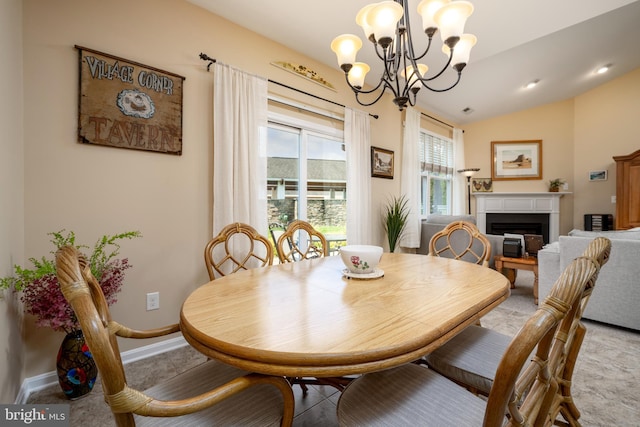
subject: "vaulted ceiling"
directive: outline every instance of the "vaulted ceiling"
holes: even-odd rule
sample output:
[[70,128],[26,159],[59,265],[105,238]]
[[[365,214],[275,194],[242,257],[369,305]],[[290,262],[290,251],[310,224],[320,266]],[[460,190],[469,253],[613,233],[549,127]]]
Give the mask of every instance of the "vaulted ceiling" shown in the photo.
[[[437,93],[422,89],[418,96],[418,105],[455,123],[463,124],[571,98],[640,67],[640,0],[471,0],[475,9],[465,28],[465,32],[477,35],[478,42],[471,52],[471,58],[459,85],[451,91]],[[321,62],[338,69],[336,58],[329,46],[333,38],[344,33],[353,33],[364,39],[361,28],[355,23],[355,15],[370,0],[325,0],[319,3],[306,1],[274,0],[259,3],[252,0],[187,0],[192,3]],[[357,60],[373,66],[366,83],[376,84],[381,72],[371,44],[365,41]],[[414,38],[423,40],[420,18],[415,10],[419,1],[409,1]],[[429,57],[436,63],[444,58],[438,45],[435,53],[430,52],[425,62],[429,65]],[[612,64],[610,71],[604,74],[595,74],[596,69],[605,64]],[[527,90],[524,85],[534,80],[540,80],[535,88]],[[347,84],[341,80],[332,83],[336,86]]]

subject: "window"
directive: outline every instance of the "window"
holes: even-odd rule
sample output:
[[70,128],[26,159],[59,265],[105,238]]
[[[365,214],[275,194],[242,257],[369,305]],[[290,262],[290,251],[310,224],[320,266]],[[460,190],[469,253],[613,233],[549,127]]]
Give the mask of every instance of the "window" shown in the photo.
[[453,141],[450,139],[441,137],[426,131],[420,131],[420,138],[419,147],[421,192],[421,216],[425,216],[429,214],[445,214],[450,215],[452,211],[452,202],[453,174],[454,170]]
[[343,132],[327,126],[279,114],[270,114],[267,142],[267,180],[268,218],[269,224],[279,224],[284,226],[295,219],[302,219],[309,222],[335,245],[342,243],[346,238],[346,153],[344,149]]

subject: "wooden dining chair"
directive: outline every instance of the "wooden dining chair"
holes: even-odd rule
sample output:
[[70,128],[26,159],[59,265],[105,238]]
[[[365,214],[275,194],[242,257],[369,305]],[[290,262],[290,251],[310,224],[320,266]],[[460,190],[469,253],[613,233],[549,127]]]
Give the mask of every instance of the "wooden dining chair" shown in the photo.
[[[429,242],[429,256],[436,256],[461,260],[473,263],[478,264],[484,267],[489,267],[489,261],[491,257],[491,244],[487,237],[482,234],[474,223],[462,220],[451,222],[440,231],[434,234]],[[477,326],[481,326],[481,321],[479,318],[475,323]]]
[[467,221],[455,221],[450,223],[443,229],[439,232],[433,235],[429,243],[429,255],[457,259],[475,263],[488,267],[491,254],[491,244],[487,237],[482,234],[475,224]]
[[[581,300],[580,305],[569,325],[569,330],[565,337],[561,337],[564,341],[564,345],[558,345],[552,352],[552,356],[560,360],[555,375],[559,385],[558,391],[554,396],[545,425],[550,426],[557,423],[561,425],[560,416],[571,426],[580,426],[579,419],[581,415],[576,405],[571,392],[572,378],[577,359],[586,334],[586,327],[581,320],[598,278],[594,277],[593,282]],[[601,269],[609,260],[611,249],[611,241],[604,237],[596,237],[587,247],[582,256],[594,258],[598,263]]]
[[[62,293],[73,309],[99,371],[105,399],[112,412],[117,426],[234,425],[291,425],[294,411],[294,397],[289,383],[283,378],[248,373],[214,360],[210,360],[142,392],[128,385],[116,337],[135,338],[148,338],[157,337],[180,331],[179,325],[175,324],[156,329],[143,331],[130,329],[113,320],[100,286],[91,273],[86,260],[73,246],[64,246],[56,252],[56,272]],[[157,366],[158,372],[163,372],[163,366]],[[173,369],[167,365],[166,370]]]
[[[271,238],[273,242],[273,246],[279,259],[277,247],[277,243],[279,238],[285,233],[286,227],[279,223],[270,223],[269,226],[269,231]],[[290,251],[291,245],[288,239],[285,243],[285,248]]]
[[323,257],[329,256],[329,245],[324,235],[313,227],[310,223],[302,220],[293,220],[287,227],[284,233],[279,237],[276,245],[279,259],[281,263],[294,262],[304,259]]
[[[474,392],[486,396],[490,393],[497,367],[511,340],[509,336],[490,329],[476,326],[471,326],[423,359],[430,368]],[[571,395],[571,383],[576,360],[582,344],[586,330],[580,319],[594,288],[598,273],[596,273],[585,289],[572,315],[566,318],[558,331],[556,343],[551,356],[556,367],[554,375],[559,385],[558,391],[553,397],[546,426],[553,424],[560,414],[572,425],[580,425],[577,421],[580,415]],[[611,241],[603,237],[598,237],[591,242],[582,256],[594,259],[600,269],[608,260],[611,249]]]
[[564,319],[578,307],[580,298],[598,270],[598,265],[592,258],[582,257],[573,261],[561,275],[548,296],[511,341],[502,356],[493,375],[494,380],[487,398],[475,394],[429,368],[412,363],[380,372],[366,374],[350,383],[342,393],[336,409],[340,426],[384,426],[395,425],[474,426],[496,427],[500,426],[533,426],[542,423],[551,405],[549,397],[556,393],[558,386],[554,374],[557,361],[549,356],[559,339],[556,333]]
[[217,276],[222,276],[255,267],[262,267],[273,264],[273,247],[267,238],[258,233],[252,226],[243,223],[237,222],[226,226],[212,239],[207,244],[204,251],[205,263],[210,279],[214,280]]

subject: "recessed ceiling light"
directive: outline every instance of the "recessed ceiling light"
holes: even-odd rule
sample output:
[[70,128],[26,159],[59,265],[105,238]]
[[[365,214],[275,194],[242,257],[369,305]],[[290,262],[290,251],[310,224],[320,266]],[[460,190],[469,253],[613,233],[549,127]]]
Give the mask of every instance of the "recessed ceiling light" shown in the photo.
[[597,74],[601,74],[605,73],[610,69],[611,65],[612,64],[607,64],[597,69],[596,72]]
[[525,87],[526,89],[530,89],[534,87],[540,82],[539,78],[528,83]]

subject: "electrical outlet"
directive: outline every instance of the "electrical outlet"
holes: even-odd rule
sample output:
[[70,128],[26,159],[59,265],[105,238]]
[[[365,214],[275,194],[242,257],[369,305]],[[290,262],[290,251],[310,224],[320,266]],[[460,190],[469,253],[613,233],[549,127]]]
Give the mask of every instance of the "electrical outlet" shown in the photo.
[[611,203],[614,204],[616,203],[616,196],[614,195],[615,196],[611,196]]
[[159,296],[159,292],[155,292],[151,293],[147,293],[146,298],[146,310],[148,311],[155,310],[159,309],[160,305]]

